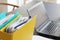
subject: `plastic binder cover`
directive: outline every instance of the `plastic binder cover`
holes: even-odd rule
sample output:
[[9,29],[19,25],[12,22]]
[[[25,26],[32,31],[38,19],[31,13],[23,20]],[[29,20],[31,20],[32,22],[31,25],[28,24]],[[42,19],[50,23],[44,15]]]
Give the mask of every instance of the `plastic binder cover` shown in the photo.
[[9,34],[5,32],[0,31],[0,39],[5,40],[32,40],[32,39],[34,28],[36,21],[36,16],[32,18],[19,29],[17,30],[13,33]]
[[[4,10],[0,15],[0,20],[6,17],[6,12]],[[2,16],[3,16],[3,17],[2,18]]]
[[13,20],[5,26],[3,26],[5,27],[0,30],[2,31],[6,31],[4,29],[10,25],[14,22],[18,20],[22,15],[21,14],[19,15]]

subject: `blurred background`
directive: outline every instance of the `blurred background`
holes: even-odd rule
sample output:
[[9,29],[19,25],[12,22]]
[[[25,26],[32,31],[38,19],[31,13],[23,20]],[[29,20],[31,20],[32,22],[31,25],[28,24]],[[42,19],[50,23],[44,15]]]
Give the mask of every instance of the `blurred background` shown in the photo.
[[[0,0],[0,2],[5,3],[13,4],[16,5],[21,6],[29,3],[33,1],[42,1],[51,2],[58,3],[59,5],[60,1],[60,0]],[[0,8],[0,14],[3,10],[7,10],[5,11],[10,12],[11,11],[13,7],[9,6],[8,7],[4,5],[1,5]]]

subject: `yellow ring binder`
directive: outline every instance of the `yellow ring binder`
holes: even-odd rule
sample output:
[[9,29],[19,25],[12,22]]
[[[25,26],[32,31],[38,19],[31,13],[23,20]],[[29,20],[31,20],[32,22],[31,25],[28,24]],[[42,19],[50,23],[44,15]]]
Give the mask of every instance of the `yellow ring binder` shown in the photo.
[[15,31],[15,32],[10,34],[3,31],[4,32],[0,31],[0,39],[5,40],[32,40],[33,32],[34,32],[34,28],[36,20],[36,16],[35,16],[32,18],[19,29]]

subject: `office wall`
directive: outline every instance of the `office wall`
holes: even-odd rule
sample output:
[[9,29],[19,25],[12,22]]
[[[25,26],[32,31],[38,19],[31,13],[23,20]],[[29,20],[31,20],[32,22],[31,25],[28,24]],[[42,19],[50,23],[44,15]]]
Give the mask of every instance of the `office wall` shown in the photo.
[[52,2],[56,3],[56,0],[47,0],[48,2]]
[[[0,5],[0,13],[4,10],[8,11],[7,10],[7,6],[3,5]],[[7,0],[0,0],[0,2],[7,2]]]
[[56,0],[33,0],[36,1],[43,1],[48,2],[52,2],[56,3]]
[[46,0],[33,0],[36,1],[48,1]]

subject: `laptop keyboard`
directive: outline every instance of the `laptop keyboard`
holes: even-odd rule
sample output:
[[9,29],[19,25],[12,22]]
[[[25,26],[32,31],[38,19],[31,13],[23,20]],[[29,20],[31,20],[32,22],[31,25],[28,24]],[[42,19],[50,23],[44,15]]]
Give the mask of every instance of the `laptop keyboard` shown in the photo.
[[[43,28],[40,27],[38,30],[40,33],[43,33],[43,34],[54,35],[54,36],[60,36],[60,26],[59,25],[58,26],[56,22],[53,21],[50,21],[45,25],[45,26],[42,26]],[[48,24],[48,25],[47,24]],[[46,26],[47,25],[47,26]]]

